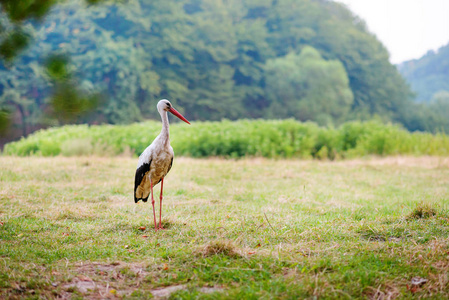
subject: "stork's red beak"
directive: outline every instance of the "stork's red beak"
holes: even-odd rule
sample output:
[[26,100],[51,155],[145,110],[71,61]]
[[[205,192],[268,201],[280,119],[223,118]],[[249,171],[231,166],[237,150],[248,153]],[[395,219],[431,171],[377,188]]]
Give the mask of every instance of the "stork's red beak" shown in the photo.
[[185,118],[176,110],[172,107],[169,109],[169,113],[170,112],[183,121],[189,124],[191,123]]

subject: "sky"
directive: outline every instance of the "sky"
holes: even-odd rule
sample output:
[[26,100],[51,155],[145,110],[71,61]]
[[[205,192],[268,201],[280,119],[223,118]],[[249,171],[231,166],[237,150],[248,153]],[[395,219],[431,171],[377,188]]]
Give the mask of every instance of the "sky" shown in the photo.
[[364,19],[370,32],[374,33],[377,37],[386,47],[390,53],[390,61],[395,64],[408,60],[419,58],[425,54],[430,50],[436,50],[440,47],[449,43],[449,0],[336,0],[347,5],[355,14]]

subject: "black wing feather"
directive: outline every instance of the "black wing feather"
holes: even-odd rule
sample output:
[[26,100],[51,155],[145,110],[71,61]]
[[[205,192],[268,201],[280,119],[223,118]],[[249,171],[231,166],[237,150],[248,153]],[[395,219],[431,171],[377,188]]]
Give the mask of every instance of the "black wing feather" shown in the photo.
[[139,200],[143,200],[141,201],[146,202],[148,198],[148,196],[145,198],[137,198],[136,195],[137,189],[140,184],[141,184],[144,177],[150,169],[150,166],[152,161],[151,160],[149,161],[151,162],[142,164],[141,166],[137,168],[135,176],[134,198],[136,204]]

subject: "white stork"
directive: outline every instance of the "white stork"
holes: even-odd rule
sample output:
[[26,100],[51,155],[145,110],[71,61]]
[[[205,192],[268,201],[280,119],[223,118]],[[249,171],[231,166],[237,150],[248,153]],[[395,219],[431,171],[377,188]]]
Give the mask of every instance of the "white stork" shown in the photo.
[[[150,194],[153,211],[155,230],[162,229],[161,217],[162,211],[163,187],[164,178],[171,168],[174,155],[173,149],[170,145],[169,136],[169,123],[167,113],[168,111],[190,125],[189,121],[182,116],[179,112],[174,109],[169,101],[165,99],[158,101],[157,108],[162,120],[162,128],[161,132],[139,157],[135,178],[134,199],[136,204],[140,200],[146,202]],[[159,226],[157,227],[153,193],[153,187],[159,183],[161,181],[160,204]]]

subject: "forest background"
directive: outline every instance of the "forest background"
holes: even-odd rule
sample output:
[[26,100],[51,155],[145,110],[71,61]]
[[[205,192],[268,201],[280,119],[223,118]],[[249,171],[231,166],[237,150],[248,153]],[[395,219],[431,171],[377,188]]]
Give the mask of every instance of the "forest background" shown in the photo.
[[0,53],[2,57],[0,68],[0,126],[4,136],[2,142],[26,135],[39,128],[65,124],[125,124],[158,117],[155,105],[160,98],[167,98],[191,120],[211,120],[251,118],[279,119],[292,118],[302,121],[312,121],[324,126],[338,126],[348,121],[376,119],[400,124],[411,131],[449,132],[449,91],[446,66],[449,61],[449,46],[444,47],[437,53],[430,53],[418,61],[405,62],[398,67],[390,63],[388,51],[367,28],[365,23],[341,3],[324,0],[203,0],[150,1],[138,0],[118,1],[78,0],[56,1],[21,1],[1,0]]

